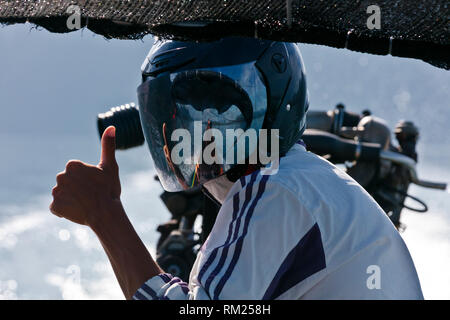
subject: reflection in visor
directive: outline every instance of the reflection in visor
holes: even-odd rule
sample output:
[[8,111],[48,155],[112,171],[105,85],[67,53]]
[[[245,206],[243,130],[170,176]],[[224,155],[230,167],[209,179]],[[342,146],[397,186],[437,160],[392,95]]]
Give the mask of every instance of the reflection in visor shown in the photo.
[[[237,157],[245,158],[256,149],[256,143],[249,145],[244,152],[237,154],[236,149],[236,142],[240,137],[231,140],[231,149],[227,150],[227,142],[220,143],[212,138],[207,141],[203,141],[205,130],[210,129],[217,129],[225,140],[227,130],[244,130],[253,129],[257,130],[261,128],[267,105],[266,90],[253,63],[216,68],[189,70],[171,74],[162,74],[155,78],[149,77],[138,89],[141,119],[143,130],[162,185],[167,191],[178,191],[198,185],[222,175],[236,164]],[[219,163],[207,164],[202,161],[203,150],[209,145],[216,142],[222,149],[220,153],[223,158],[227,158],[227,153],[232,151],[235,158],[231,163]],[[187,147],[179,154],[183,159],[183,163],[174,163],[171,152],[183,142]],[[181,138],[177,136],[177,129],[184,129],[189,135],[189,139]]]
[[177,74],[174,78],[172,86],[172,96],[176,105],[181,106],[188,105],[198,111],[204,111],[207,109],[213,109],[217,110],[219,115],[229,110],[231,106],[236,106],[241,113],[235,115],[244,117],[246,124],[245,130],[250,126],[253,116],[253,107],[247,92],[234,80],[221,73],[205,70],[191,70]]

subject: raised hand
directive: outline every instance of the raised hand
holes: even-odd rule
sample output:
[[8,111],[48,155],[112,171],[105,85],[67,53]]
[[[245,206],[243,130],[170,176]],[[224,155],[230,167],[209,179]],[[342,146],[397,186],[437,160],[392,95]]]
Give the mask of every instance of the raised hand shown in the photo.
[[119,177],[119,171],[115,156],[115,129],[112,125],[104,131],[101,142],[101,159],[97,166],[84,163],[78,160],[71,160],[66,165],[65,171],[58,174],[56,178],[57,184],[52,190],[53,201],[50,205],[50,211],[57,216],[62,217],[79,224],[91,226],[98,222],[108,218],[108,214],[111,214],[111,208],[117,205],[121,206],[120,199],[121,188]]

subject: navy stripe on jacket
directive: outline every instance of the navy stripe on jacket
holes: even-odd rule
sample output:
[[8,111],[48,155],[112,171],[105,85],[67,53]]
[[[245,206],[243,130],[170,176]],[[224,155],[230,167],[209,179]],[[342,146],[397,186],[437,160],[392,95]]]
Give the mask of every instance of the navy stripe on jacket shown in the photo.
[[265,300],[272,300],[278,297],[285,292],[310,276],[318,272],[326,267],[325,253],[324,252],[320,230],[317,222],[301,239],[297,244],[290,252],[281,264],[274,278],[268,287],[262,299]]

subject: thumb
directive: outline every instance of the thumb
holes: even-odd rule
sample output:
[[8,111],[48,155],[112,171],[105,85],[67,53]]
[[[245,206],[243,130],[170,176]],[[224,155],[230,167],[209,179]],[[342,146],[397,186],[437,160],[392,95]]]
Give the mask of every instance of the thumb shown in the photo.
[[114,126],[109,126],[104,132],[102,136],[101,143],[101,156],[99,165],[102,169],[115,168],[117,165],[115,155],[116,144],[115,139],[115,134],[116,130]]

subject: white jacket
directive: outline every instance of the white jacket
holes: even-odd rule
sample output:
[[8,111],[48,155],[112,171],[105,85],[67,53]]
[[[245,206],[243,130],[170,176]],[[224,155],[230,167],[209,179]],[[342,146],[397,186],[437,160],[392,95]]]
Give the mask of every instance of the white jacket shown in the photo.
[[263,175],[258,171],[237,181],[230,190],[223,204],[211,233],[202,247],[191,272],[189,285],[166,273],[150,278],[134,295],[133,299],[423,299],[419,281],[412,259],[404,242],[384,212],[363,188],[345,173],[326,160],[305,150],[303,146],[296,144],[280,162],[278,173],[271,175]]

